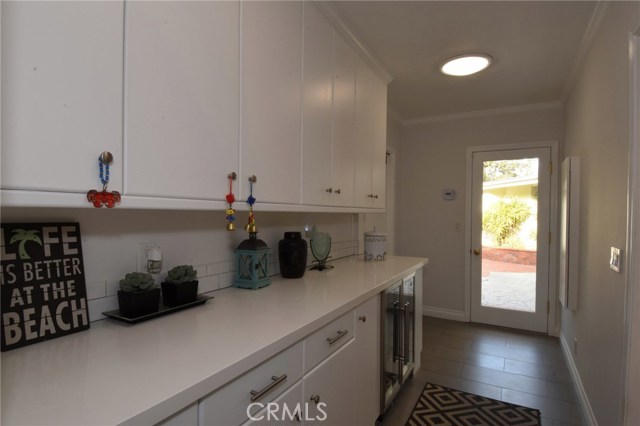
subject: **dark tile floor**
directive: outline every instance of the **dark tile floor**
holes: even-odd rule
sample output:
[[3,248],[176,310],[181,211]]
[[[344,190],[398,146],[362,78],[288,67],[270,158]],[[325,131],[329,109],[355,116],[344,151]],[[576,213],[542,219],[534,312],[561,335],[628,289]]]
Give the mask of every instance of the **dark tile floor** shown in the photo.
[[502,328],[423,317],[423,349],[420,368],[406,384],[396,400],[382,419],[381,426],[400,426],[404,425],[426,381],[500,400],[541,410],[542,426],[583,425],[583,420],[558,339],[552,337]]

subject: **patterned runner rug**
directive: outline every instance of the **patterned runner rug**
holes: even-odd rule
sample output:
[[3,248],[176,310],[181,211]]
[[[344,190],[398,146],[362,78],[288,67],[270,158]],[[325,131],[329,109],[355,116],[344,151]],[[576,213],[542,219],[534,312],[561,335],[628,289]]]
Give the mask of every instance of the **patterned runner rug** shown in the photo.
[[540,426],[540,414],[539,410],[511,404],[445,387],[427,382],[425,387],[407,421],[406,426],[465,426],[469,425],[506,426],[516,425],[521,426]]

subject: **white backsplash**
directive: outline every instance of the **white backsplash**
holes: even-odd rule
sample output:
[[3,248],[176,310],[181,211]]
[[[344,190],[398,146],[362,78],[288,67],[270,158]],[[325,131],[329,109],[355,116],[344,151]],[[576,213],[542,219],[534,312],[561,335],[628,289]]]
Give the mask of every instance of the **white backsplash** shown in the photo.
[[[103,209],[2,208],[0,218],[2,222],[80,222],[84,265],[91,321],[102,319],[101,312],[117,309],[117,293],[119,280],[127,273],[137,271],[139,244],[144,243],[155,243],[161,247],[163,255],[161,279],[171,267],[182,264],[191,264],[197,269],[199,281],[199,293],[215,291],[232,285],[234,273],[233,250],[248,235],[243,229],[247,219],[247,212],[238,212],[236,232],[226,232],[225,212],[221,211],[176,211]],[[278,244],[285,231],[300,231],[304,234],[304,228],[316,225],[318,229],[332,235],[332,259],[358,254],[358,214],[316,213],[284,213],[260,212],[258,207],[255,214],[260,238],[271,248],[271,275],[279,275]],[[308,262],[314,260],[309,251]]]

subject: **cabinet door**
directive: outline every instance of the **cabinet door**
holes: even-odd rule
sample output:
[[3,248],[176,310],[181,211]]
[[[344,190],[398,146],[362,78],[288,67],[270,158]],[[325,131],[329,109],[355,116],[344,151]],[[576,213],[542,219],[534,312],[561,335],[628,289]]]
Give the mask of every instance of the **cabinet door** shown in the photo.
[[98,158],[101,152],[110,151],[114,156],[114,163],[110,171],[110,190],[121,190],[122,178],[122,74],[123,52],[123,2],[16,2],[1,3],[2,73],[2,188],[84,193],[101,185],[98,176]]
[[386,135],[387,113],[387,84],[376,76],[374,74],[372,82],[372,125],[371,170],[371,192],[375,196],[370,199],[372,202],[372,207],[381,208],[385,208],[386,204]]
[[239,112],[239,2],[129,2],[127,6],[126,51],[126,113],[125,142],[127,162],[125,191],[131,195],[205,199],[223,199],[228,190],[227,173],[238,170],[239,158],[238,118]]
[[304,59],[303,76],[304,82],[302,156],[302,203],[313,205],[330,205],[333,197],[332,178],[332,124],[333,114],[332,110],[333,96],[333,29],[320,10],[312,2],[304,5]]
[[240,198],[247,198],[249,186],[246,178],[254,175],[258,178],[253,192],[258,202],[287,203],[296,204],[300,202],[301,154],[302,53],[302,2],[298,1],[258,2],[242,2],[242,38],[243,42],[242,57],[242,121]]
[[343,206],[354,206],[354,181],[355,177],[354,164],[356,156],[356,119],[355,106],[356,86],[355,82],[356,74],[356,53],[339,34],[335,34],[334,41],[334,105],[333,136],[333,187],[340,191],[334,198],[334,205]]
[[323,423],[333,425],[356,425],[355,395],[360,378],[356,376],[354,368],[355,364],[355,347],[352,340],[325,360],[303,378],[304,401],[308,403],[308,409],[305,424],[314,424]]
[[380,298],[378,295],[356,308],[356,335],[355,339],[356,351],[358,386],[356,394],[356,401],[357,425],[366,426],[374,425],[380,413],[380,397],[381,393],[380,380],[381,363],[380,358]]
[[386,84],[378,78],[362,59],[358,57],[356,79],[356,135],[357,155],[355,163],[355,202],[358,207],[366,207],[385,208],[386,178]]
[[357,57],[356,67],[356,149],[357,155],[354,162],[355,182],[354,192],[355,198],[355,205],[359,207],[367,207],[371,205],[374,194],[372,192],[371,181],[372,148],[374,121],[374,108],[373,104],[374,98],[372,89],[375,76],[361,57]]

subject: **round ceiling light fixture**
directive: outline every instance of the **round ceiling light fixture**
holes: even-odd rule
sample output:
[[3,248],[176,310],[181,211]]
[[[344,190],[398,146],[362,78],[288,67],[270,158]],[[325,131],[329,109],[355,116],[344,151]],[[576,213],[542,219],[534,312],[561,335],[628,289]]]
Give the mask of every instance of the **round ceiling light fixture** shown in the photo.
[[492,63],[492,59],[489,55],[481,54],[469,54],[455,57],[448,60],[441,66],[440,71],[444,74],[454,76],[465,76],[477,73],[487,68]]

